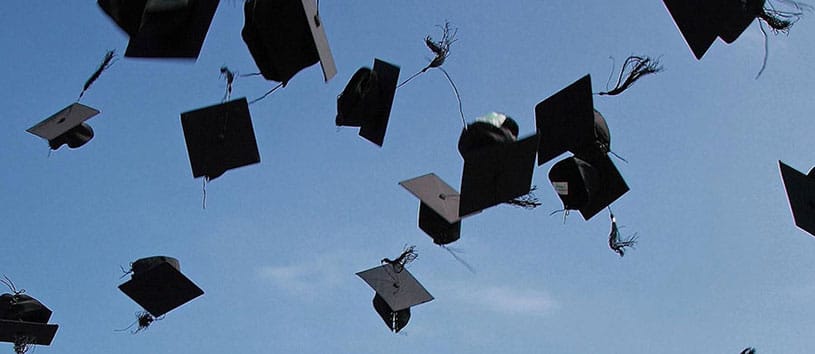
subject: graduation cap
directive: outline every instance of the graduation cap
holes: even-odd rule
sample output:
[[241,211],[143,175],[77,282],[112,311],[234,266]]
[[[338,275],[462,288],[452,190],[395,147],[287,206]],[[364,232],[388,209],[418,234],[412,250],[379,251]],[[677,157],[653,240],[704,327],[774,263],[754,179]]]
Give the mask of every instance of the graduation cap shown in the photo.
[[418,305],[433,300],[433,296],[418,282],[408,270],[401,266],[395,266],[389,262],[380,266],[356,273],[361,278],[376,292],[373,302],[375,309],[392,331],[397,332],[406,325],[410,317],[410,307]]
[[268,80],[282,82],[284,86],[297,72],[318,62],[321,63],[325,81],[331,79],[336,73],[336,68],[314,0],[247,0],[244,6],[245,23],[241,35],[262,75]]
[[764,8],[766,0],[663,0],[673,19],[697,59],[701,59],[718,36],[726,43],[732,43],[743,33],[756,18],[763,20],[775,31],[787,31],[802,14],[799,3],[790,2],[790,6],[797,9],[791,12]]
[[119,289],[141,306],[153,316],[158,317],[188,302],[204,293],[199,287],[181,273],[178,260],[172,257],[160,256],[139,259],[132,263],[132,276],[130,280],[120,285]]
[[52,150],[56,150],[64,144],[66,144],[71,148],[77,148],[83,145],[93,138],[94,134],[92,129],[85,121],[100,113],[99,111],[95,109],[76,102],[68,106],[57,113],[26,130],[30,133],[47,140]]
[[685,40],[697,59],[701,59],[719,35],[721,25],[718,21],[719,15],[719,10],[727,0],[662,0]]
[[359,135],[381,147],[383,142],[396,89],[400,67],[375,58],[373,70],[365,67],[358,69],[337,99],[337,107],[336,126],[347,126],[360,127]]
[[733,43],[750,25],[762,12],[765,0],[741,0],[739,1],[732,1],[722,2],[720,6],[719,15],[720,28],[718,34],[721,39],[727,43]]
[[806,175],[779,161],[779,167],[788,199],[795,223],[798,227],[814,236],[815,236],[815,203],[815,167]]
[[98,4],[107,15],[123,30],[131,37],[125,54],[126,57],[165,58],[197,58],[220,0],[98,0]]
[[16,349],[25,349],[27,345],[33,344],[40,345],[50,345],[59,327],[55,324],[47,324],[53,312],[36,299],[16,291],[14,294],[0,294],[0,341],[14,343]]
[[39,301],[28,295],[20,293],[10,294],[7,293],[0,295],[0,319],[22,321],[26,322],[47,323],[51,317],[52,311],[45,306]]
[[204,177],[210,180],[217,178],[228,170],[261,162],[258,150],[247,102],[245,97],[220,104],[202,108],[187,112],[181,114],[181,121],[194,178]]
[[585,76],[541,102],[535,106],[536,125],[540,140],[538,151],[538,166],[545,163],[567,151],[577,154],[592,154],[598,152],[605,153],[609,151],[609,145],[610,137],[607,125],[603,117],[593,108],[593,103],[590,74]]
[[538,148],[538,136],[537,134],[518,141],[488,146],[467,152],[463,155],[464,161],[464,167],[462,175],[459,209],[459,216],[463,217],[524,195],[530,192],[536,153]]
[[549,178],[554,188],[567,210],[579,210],[584,219],[588,220],[617,199],[630,189],[627,185],[611,160],[607,155],[593,155],[591,160],[586,161],[576,156],[569,157],[556,163],[549,172]]
[[459,193],[433,173],[424,175],[400,182],[398,183],[420,200],[418,223],[419,228],[432,238],[434,243],[441,245],[445,245],[456,241],[460,238],[461,222],[459,215]]

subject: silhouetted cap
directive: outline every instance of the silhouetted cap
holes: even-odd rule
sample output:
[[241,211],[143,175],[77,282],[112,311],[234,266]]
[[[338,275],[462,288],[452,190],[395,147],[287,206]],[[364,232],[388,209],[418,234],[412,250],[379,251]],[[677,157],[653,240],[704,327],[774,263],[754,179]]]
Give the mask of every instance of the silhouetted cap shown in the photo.
[[168,58],[197,58],[220,0],[98,0],[98,5],[131,37],[125,55],[127,57]]
[[4,294],[0,295],[0,341],[14,343],[19,340],[25,338],[25,344],[49,345],[58,329],[58,325],[47,323],[51,316],[52,312],[39,301],[28,295],[20,293],[14,294]]
[[458,145],[458,149],[462,157],[472,151],[494,145],[509,143],[517,141],[518,135],[518,125],[513,119],[503,114],[495,112],[491,112],[484,116],[478,117],[475,122],[468,124],[459,137]]
[[38,323],[34,322],[16,321],[0,319],[0,342],[6,342],[15,343],[21,339],[25,339],[25,344],[50,345],[58,329],[58,325],[54,324]]
[[406,326],[409,321],[411,313],[410,312],[410,308],[406,308],[395,312],[379,294],[375,294],[372,302],[375,310],[380,316],[392,332],[397,333]]
[[719,37],[727,43],[732,43],[744,32],[757,17],[762,12],[765,0],[742,0],[740,1],[733,1],[723,2],[719,11],[720,23]]
[[73,103],[60,111],[30,128],[27,131],[44,139],[48,140],[50,148],[54,150],[58,149],[61,145],[66,144],[71,148],[77,148],[88,142],[93,136],[93,130],[85,121],[98,114],[98,110],[79,103]]
[[199,287],[181,273],[178,261],[172,257],[157,256],[136,260],[132,265],[132,276],[130,280],[120,285],[119,289],[141,306],[153,316],[158,317],[188,302],[204,293]]
[[360,127],[359,135],[376,144],[382,146],[396,89],[400,68],[384,61],[375,58],[373,69],[361,68],[355,73],[337,100],[337,108],[336,125]]
[[281,82],[285,85],[299,71],[316,63],[321,63],[325,81],[331,79],[337,72],[318,11],[314,0],[247,0],[244,6],[245,19],[242,36],[262,75],[268,80]]
[[545,163],[567,151],[577,154],[585,153],[586,151],[598,148],[598,139],[591,87],[591,75],[587,75],[536,105],[535,111],[537,130],[540,136],[540,143],[538,153],[538,166]]
[[682,35],[697,59],[701,59],[716,39],[719,34],[721,25],[717,20],[719,8],[723,2],[722,0],[663,0],[664,3]]
[[39,301],[28,295],[22,294],[4,294],[0,295],[0,319],[42,323],[47,323],[51,317],[52,311],[45,306]]
[[681,33],[697,59],[701,59],[718,36],[727,43],[733,43],[749,26],[759,15],[763,10],[765,0],[749,0],[745,1],[727,0],[663,0]]
[[432,238],[435,243],[441,245],[452,243],[460,238],[461,221],[459,215],[459,193],[433,173],[406,180],[398,183],[421,200],[420,204],[418,222],[419,228]]
[[408,270],[400,266],[398,271],[392,264],[388,263],[380,266],[356,273],[361,278],[384,300],[393,311],[398,311],[433,300],[433,296],[418,282]]
[[529,193],[535,162],[535,158],[538,147],[538,135],[534,135],[515,142],[493,145],[468,152],[464,155],[464,167],[462,175],[459,211],[459,216],[463,217]]
[[553,165],[549,173],[549,179],[558,195],[562,200],[565,209],[579,210],[584,219],[588,220],[605,208],[629,190],[627,185],[611,160],[606,154],[593,156],[592,160],[586,161],[575,156],[564,159]]
[[811,170],[807,176],[780,161],[779,162],[780,172],[783,180],[795,224],[803,230],[815,236],[815,169]]
[[218,177],[228,170],[261,162],[246,98],[241,98],[232,101],[187,112],[181,114],[181,121],[194,178],[205,177],[211,180]]

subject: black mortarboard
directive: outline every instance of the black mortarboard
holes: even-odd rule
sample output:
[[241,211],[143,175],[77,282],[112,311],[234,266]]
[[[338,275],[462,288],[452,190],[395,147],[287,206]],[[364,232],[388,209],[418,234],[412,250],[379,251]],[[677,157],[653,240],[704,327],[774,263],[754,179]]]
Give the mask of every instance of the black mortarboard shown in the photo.
[[394,65],[375,58],[373,69],[361,68],[355,73],[337,100],[337,107],[336,126],[356,126],[360,127],[359,135],[376,144],[382,146],[397,85],[400,68]]
[[49,141],[50,148],[54,150],[58,149],[61,145],[66,144],[71,148],[77,148],[88,142],[94,136],[92,128],[85,121],[100,113],[96,109],[86,106],[77,102],[70,105],[53,115],[40,122],[26,131]]
[[255,137],[247,102],[245,98],[235,100],[187,112],[181,114],[181,120],[194,178],[205,177],[211,180],[218,177],[228,170],[260,162],[260,157]]
[[461,220],[459,216],[459,193],[433,173],[420,176],[398,183],[421,200],[418,221],[419,228],[432,238],[435,243],[441,245],[452,243],[460,238]]
[[268,80],[281,82],[285,85],[297,72],[318,62],[321,64],[326,82],[336,74],[336,69],[318,11],[314,0],[247,0],[244,6],[245,22],[242,31],[242,37],[263,76]]
[[569,151],[576,154],[596,146],[597,135],[595,129],[595,114],[591,89],[591,75],[587,75],[536,105],[535,111],[537,131],[540,137],[540,143],[538,151],[538,166],[543,164],[565,152]]
[[14,343],[44,345],[50,345],[58,329],[58,325],[54,324],[41,323],[21,321],[16,321],[0,319],[0,342],[7,342]]
[[47,323],[51,317],[52,311],[45,306],[41,302],[28,295],[19,293],[17,294],[4,294],[0,295],[0,319],[40,323]]
[[815,236],[815,168],[806,175],[779,161],[780,171],[786,191],[788,199],[795,223],[798,227],[814,236]]
[[[433,296],[416,280],[408,270],[401,266],[397,267],[389,263],[380,266],[356,273],[361,278],[372,288],[381,299],[380,303],[375,296],[374,301],[374,307],[392,331],[397,331],[406,325],[409,318],[409,312],[403,311],[414,306],[433,300]],[[381,301],[388,307],[382,307]]]
[[750,25],[759,15],[763,10],[765,0],[741,0],[739,1],[730,1],[722,4],[719,11],[720,21],[719,37],[727,43],[733,43]]
[[589,162],[574,156],[560,161],[553,166],[549,173],[549,179],[564,204],[564,209],[579,210],[584,219],[588,220],[617,199],[630,189],[607,154],[593,155]]
[[130,280],[120,285],[119,289],[141,306],[153,316],[158,317],[188,302],[204,293],[199,287],[181,273],[178,261],[172,257],[157,256],[136,260],[132,265],[132,276]]
[[37,300],[28,295],[20,293],[13,294],[4,294],[0,295],[0,341],[18,344],[26,344],[49,345],[53,339],[59,325],[47,323],[51,316],[52,312],[47,307]]
[[538,147],[538,134],[514,142],[494,145],[468,152],[464,156],[464,167],[462,175],[459,214],[462,217],[529,193],[535,164],[535,158]]
[[721,24],[719,21],[719,10],[727,0],[663,0],[664,3],[686,42],[697,59],[701,59],[716,39],[720,32]]
[[131,37],[125,55],[127,57],[170,58],[197,58],[220,0],[98,0],[98,5]]

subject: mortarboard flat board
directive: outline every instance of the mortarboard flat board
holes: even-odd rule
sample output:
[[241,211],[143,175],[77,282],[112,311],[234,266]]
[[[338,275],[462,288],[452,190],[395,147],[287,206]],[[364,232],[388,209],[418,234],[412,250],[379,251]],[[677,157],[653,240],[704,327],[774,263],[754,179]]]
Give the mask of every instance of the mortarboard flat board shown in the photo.
[[336,68],[314,0],[247,0],[244,6],[245,21],[241,34],[256,64],[266,80],[282,82],[284,87],[292,77],[301,70],[320,61],[326,83],[336,74]]
[[220,0],[138,0],[134,1],[122,0],[99,0],[98,4],[122,29],[130,35],[129,43],[124,57],[156,58],[177,58],[196,59],[199,54]]
[[599,177],[599,191],[593,192],[588,205],[580,209],[581,214],[586,221],[592,217],[615,201],[629,190],[628,186],[613,162],[608,155],[602,155],[588,162],[598,171]]
[[815,236],[815,175],[812,170],[809,175],[805,175],[780,161],[779,162],[779,167],[795,224],[803,230]]
[[50,345],[58,329],[58,325],[33,322],[6,320],[0,319],[0,342],[7,342],[14,343],[23,338],[25,344],[46,345]]
[[72,148],[78,147],[90,140],[93,136],[93,130],[84,122],[101,112],[91,107],[81,104],[77,102],[72,104],[28,129],[26,131],[49,141],[51,148],[55,150],[63,144],[67,144]]
[[449,223],[454,223],[460,220],[459,213],[459,193],[453,188],[433,173],[429,173],[418,177],[399,182],[400,185],[406,189]]
[[36,299],[26,294],[18,293],[20,294],[4,294],[0,295],[0,319],[39,323],[47,323],[52,315],[52,311]]
[[442,245],[451,243],[459,239],[461,224],[459,214],[459,193],[433,173],[424,175],[400,182],[398,183],[415,196],[420,199],[419,220],[419,227],[433,239],[435,243]]
[[365,106],[365,117],[364,122],[360,128],[359,135],[381,147],[383,143],[395,94],[397,84],[400,71],[399,67],[381,60],[375,59],[373,70],[376,76],[376,89],[375,94],[370,101],[366,100],[360,103]]
[[218,177],[228,170],[261,162],[258,150],[247,102],[245,98],[235,100],[187,112],[181,114],[181,121],[194,178],[205,177],[211,180]]
[[718,12],[720,19],[719,37],[726,43],[733,43],[750,25],[757,17],[763,8],[765,0],[748,0],[746,1],[733,1],[722,3]]
[[138,32],[141,25],[142,18],[147,0],[98,0],[97,4],[118,26],[130,36],[135,36]]
[[433,300],[433,296],[429,294],[425,288],[417,281],[407,269],[403,268],[398,272],[390,263],[356,273],[361,278],[381,297],[393,311],[398,311]]
[[359,135],[381,147],[383,143],[400,71],[399,67],[375,58],[373,70],[362,68],[355,73],[337,100],[337,114],[335,122],[337,126],[353,126],[360,127]]
[[535,112],[537,130],[540,137],[540,143],[538,151],[538,165],[541,165],[567,151],[575,153],[581,151],[595,142],[595,120],[590,75],[587,75],[536,105]]
[[680,32],[693,53],[697,59],[701,59],[706,52],[715,41],[720,32],[721,24],[718,23],[719,11],[722,5],[726,0],[663,0],[664,3]]
[[[169,257],[149,257],[134,262],[133,274],[130,280],[120,285],[119,289],[150,313],[153,317],[158,317],[188,302],[204,293],[201,289],[179,271],[177,267],[177,260]],[[148,266],[139,266],[140,262]]]
[[538,134],[510,143],[493,145],[475,150],[464,155],[464,167],[462,175],[459,209],[459,216],[463,217],[529,193],[535,164],[535,158],[538,147]]
[[[585,220],[588,220],[615,201],[630,189],[608,155],[594,155],[590,161],[583,161],[576,157],[572,157],[557,164],[560,169],[556,170],[554,166],[550,172],[549,178],[562,200],[566,200],[569,193],[578,194],[572,198],[580,199],[581,187],[589,194],[587,202],[578,204],[577,208]],[[576,186],[571,186],[563,183],[569,180],[579,179]],[[572,173],[564,172],[572,169]],[[563,164],[570,161],[573,163]]]

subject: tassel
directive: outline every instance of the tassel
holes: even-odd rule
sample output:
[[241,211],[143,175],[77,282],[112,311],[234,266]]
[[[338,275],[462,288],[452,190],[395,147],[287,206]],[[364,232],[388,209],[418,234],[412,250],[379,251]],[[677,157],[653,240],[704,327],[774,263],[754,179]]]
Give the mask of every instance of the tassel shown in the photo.
[[384,257],[381,261],[382,264],[391,264],[396,272],[398,273],[402,271],[406,265],[415,260],[419,255],[414,251],[415,245],[410,246],[406,246],[400,256],[393,260]]
[[636,233],[628,239],[621,239],[619,230],[616,223],[616,219],[610,211],[610,217],[612,221],[611,227],[611,231],[609,237],[609,246],[611,249],[622,257],[624,256],[624,248],[627,247],[634,248],[634,245],[638,242],[638,237]]
[[220,69],[220,76],[226,79],[227,84],[226,91],[222,100],[223,103],[227,101],[231,98],[232,86],[237,72],[232,71],[226,66],[222,66]]
[[600,92],[599,95],[617,95],[621,93],[643,76],[656,73],[662,71],[663,69],[658,59],[652,59],[648,57],[633,56],[629,56],[625,61],[621,69],[620,75],[614,88],[605,92]]
[[110,49],[106,54],[102,62],[94,73],[88,79],[85,83],[79,96],[79,100],[89,88],[100,76],[102,72],[112,66],[113,62],[112,62],[115,57],[115,51]]

